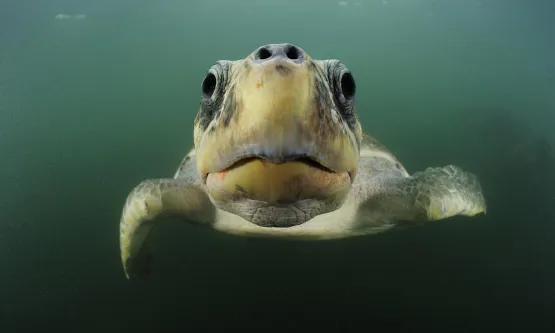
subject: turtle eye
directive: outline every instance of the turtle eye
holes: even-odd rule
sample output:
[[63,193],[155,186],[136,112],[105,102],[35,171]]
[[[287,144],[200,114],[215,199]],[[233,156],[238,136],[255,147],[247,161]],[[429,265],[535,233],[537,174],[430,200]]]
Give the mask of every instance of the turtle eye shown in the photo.
[[351,100],[354,98],[356,90],[356,85],[353,77],[351,73],[350,72],[346,72],[342,74],[340,81],[340,86],[341,92],[345,99],[346,100]]
[[357,121],[355,103],[356,86],[354,78],[350,70],[339,60],[327,60],[322,63],[322,67],[326,71],[329,88],[332,92],[333,102],[342,117],[351,127],[355,126]]
[[213,73],[209,72],[204,79],[202,83],[202,91],[203,97],[210,99],[213,95],[216,89],[217,82],[217,78],[216,77]]

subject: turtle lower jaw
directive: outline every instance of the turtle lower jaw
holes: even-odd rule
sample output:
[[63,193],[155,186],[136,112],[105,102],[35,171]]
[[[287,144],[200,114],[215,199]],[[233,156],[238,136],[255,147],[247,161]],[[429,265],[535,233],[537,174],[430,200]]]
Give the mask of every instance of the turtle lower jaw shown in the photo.
[[278,164],[272,163],[261,157],[248,157],[219,172],[206,174],[205,183],[206,190],[214,202],[224,207],[246,200],[262,203],[268,207],[272,207],[276,209],[289,205],[295,205],[304,200],[312,200],[324,202],[343,198],[350,189],[352,182],[351,172],[333,172],[312,159],[302,158],[283,162]]
[[333,211],[342,205],[351,187],[356,171],[343,171],[337,172],[325,166],[315,158],[305,155],[290,155],[278,158],[261,155],[253,155],[240,158],[224,169],[218,172],[206,173],[204,179],[205,189],[214,205],[219,209],[239,216],[257,226],[271,228],[288,228],[303,224],[318,215]]

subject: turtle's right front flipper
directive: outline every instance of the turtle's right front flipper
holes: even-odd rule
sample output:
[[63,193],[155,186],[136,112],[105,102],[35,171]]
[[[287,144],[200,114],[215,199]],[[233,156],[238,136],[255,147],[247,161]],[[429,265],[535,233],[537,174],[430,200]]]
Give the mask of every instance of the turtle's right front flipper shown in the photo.
[[135,277],[139,278],[147,273],[149,269],[148,265],[150,256],[147,248],[143,246],[146,238],[159,217],[176,217],[196,223],[208,223],[214,220],[215,209],[207,195],[199,186],[182,179],[153,179],[144,181],[134,188],[128,196],[123,211],[120,223],[120,245],[121,257],[125,273],[128,278]]

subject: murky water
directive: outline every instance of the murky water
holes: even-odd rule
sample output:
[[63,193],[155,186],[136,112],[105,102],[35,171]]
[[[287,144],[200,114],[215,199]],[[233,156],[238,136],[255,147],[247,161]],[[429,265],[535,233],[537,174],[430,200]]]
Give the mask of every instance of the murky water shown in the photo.
[[[440,326],[457,331],[554,331],[555,299],[555,181],[554,177],[555,71],[555,5],[552,1],[480,0],[237,1],[56,1],[0,2],[0,332],[35,332],[49,330],[80,332],[165,332],[178,325],[185,331],[220,327],[313,329],[332,326],[336,331],[384,329],[396,332]],[[432,166],[456,164],[480,176],[488,202],[488,215],[471,218],[459,217],[409,230],[341,241],[306,243],[251,240],[218,233],[171,220],[153,232],[154,271],[147,281],[127,281],[119,257],[118,222],[128,190],[145,178],[172,177],[185,152],[192,146],[192,124],[199,105],[201,80],[215,60],[243,58],[262,44],[292,42],[317,59],[338,58],[350,68],[357,82],[357,107],[364,129],[393,151],[411,173]]]

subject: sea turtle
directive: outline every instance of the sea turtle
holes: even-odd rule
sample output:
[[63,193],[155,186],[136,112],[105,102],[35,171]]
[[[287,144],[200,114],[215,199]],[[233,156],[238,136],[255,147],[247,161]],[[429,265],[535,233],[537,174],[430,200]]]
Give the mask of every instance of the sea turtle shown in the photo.
[[427,169],[411,176],[397,159],[375,139],[363,133],[355,109],[355,82],[351,73],[340,60],[314,60],[303,49],[291,44],[268,44],[260,47],[245,58],[237,61],[220,60],[211,67],[202,82],[200,108],[194,122],[194,148],[185,156],[173,178],[144,180],[131,191],[124,206],[120,224],[120,244],[121,256],[126,277],[142,277],[150,260],[143,241],[162,216],[171,216],[235,235],[315,240],[333,239],[372,234],[389,230],[396,226],[443,219],[456,215],[473,216],[486,211],[486,203],[477,177],[453,165]]

